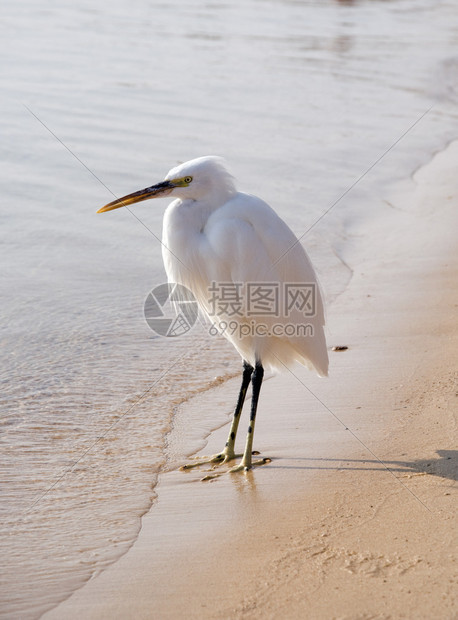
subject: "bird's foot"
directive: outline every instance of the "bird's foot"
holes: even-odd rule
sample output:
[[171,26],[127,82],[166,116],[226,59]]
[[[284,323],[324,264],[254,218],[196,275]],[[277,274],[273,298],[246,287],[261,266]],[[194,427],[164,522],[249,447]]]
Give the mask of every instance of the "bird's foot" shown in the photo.
[[198,458],[195,462],[186,464],[180,467],[180,470],[184,471],[188,470],[205,465],[212,465],[212,468],[225,464],[237,458],[242,455],[237,455],[233,452],[227,451],[229,452],[224,451],[210,457],[206,457]]
[[225,473],[248,472],[253,468],[259,466],[270,463],[271,459],[267,457],[247,464],[242,461],[239,465],[234,466],[225,472],[211,473],[203,477],[200,481],[211,481],[222,476]]
[[234,473],[243,471],[244,472],[249,472],[252,468],[267,464],[271,462],[271,459],[267,457],[254,461],[242,459],[241,463],[229,469],[227,473]]
[[[256,461],[251,461],[250,463],[244,462],[244,459],[242,459],[241,463],[229,469],[224,472],[219,472],[211,473],[203,477],[200,481],[211,481],[216,479],[220,477],[226,473],[247,472],[253,468],[259,466],[270,463],[271,459],[267,457]],[[253,452],[252,454],[257,454],[258,456],[259,452]]]
[[[186,464],[180,467],[180,470],[184,471],[196,468],[205,465],[211,465],[211,471],[220,466],[242,456],[229,451],[227,452],[224,451],[211,457],[196,458],[196,462]],[[255,461],[251,461],[251,454],[249,459],[243,458],[240,464],[236,465],[225,471],[210,473],[205,476],[200,480],[205,481],[211,481],[227,473],[233,473],[242,471],[247,472],[255,467],[266,464],[271,462],[271,458],[266,457]],[[259,455],[259,451],[253,451],[252,455]]]

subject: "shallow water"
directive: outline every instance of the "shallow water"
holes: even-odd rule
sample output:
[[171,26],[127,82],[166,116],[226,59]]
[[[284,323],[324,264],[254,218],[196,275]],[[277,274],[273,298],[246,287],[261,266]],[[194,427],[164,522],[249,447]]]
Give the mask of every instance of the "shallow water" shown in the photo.
[[[150,288],[164,281],[159,242],[164,201],[144,203],[132,209],[141,222],[125,210],[96,216],[96,209],[113,198],[160,180],[175,163],[209,153],[225,155],[242,189],[267,199],[300,236],[390,148],[390,152],[303,238],[319,270],[329,301],[344,288],[352,274],[338,256],[351,256],[353,245],[368,242],[349,233],[356,220],[370,235],[372,223],[383,214],[373,205],[385,186],[408,175],[456,134],[458,28],[454,3],[420,0],[341,2],[264,1],[224,4],[205,2],[111,2],[109,10],[101,4],[80,0],[71,7],[56,2],[24,2],[8,2],[2,10],[1,41],[2,114],[0,120],[3,179],[1,215],[1,339],[3,363],[1,375],[1,550],[4,585],[0,610],[4,618],[35,618],[125,551],[138,533],[141,514],[151,506],[157,473],[167,466],[164,445],[177,403],[210,386],[215,376],[230,377],[239,369],[237,357],[225,342],[207,338],[202,327],[176,340],[155,338],[143,319],[143,303]],[[408,132],[409,128],[434,104],[430,112]]]

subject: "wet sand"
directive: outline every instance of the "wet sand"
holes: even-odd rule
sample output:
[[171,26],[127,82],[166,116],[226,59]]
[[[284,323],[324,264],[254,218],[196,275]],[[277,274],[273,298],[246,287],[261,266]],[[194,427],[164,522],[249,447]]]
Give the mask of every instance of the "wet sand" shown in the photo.
[[[203,472],[168,471],[160,476],[157,501],[143,519],[142,531],[130,551],[43,618],[275,618],[353,619],[380,618],[455,618],[458,612],[456,596],[456,484],[457,472],[455,375],[457,358],[457,260],[458,145],[456,141],[415,174],[412,180],[387,201],[386,213],[366,255],[359,255],[349,288],[328,308],[328,345],[348,345],[347,351],[331,352],[331,378],[322,381],[302,370],[272,378],[263,386],[254,446],[273,462],[246,475],[224,475],[212,482],[200,483]],[[177,427],[184,427],[213,402],[216,409],[234,400],[239,381],[233,380],[187,403],[177,416]],[[212,433],[203,454],[217,452],[225,441],[227,426]],[[171,438],[171,463],[179,460],[186,438]],[[365,236],[361,225],[349,234]],[[246,413],[239,430],[243,441]]]

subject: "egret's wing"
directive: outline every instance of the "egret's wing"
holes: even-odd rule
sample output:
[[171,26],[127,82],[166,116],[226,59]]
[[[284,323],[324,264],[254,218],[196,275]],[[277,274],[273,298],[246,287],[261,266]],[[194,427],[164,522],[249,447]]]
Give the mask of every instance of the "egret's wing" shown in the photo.
[[[259,318],[270,332],[275,324],[289,334],[271,338],[264,338],[262,346],[271,348],[270,356],[278,357],[278,363],[271,359],[271,365],[277,366],[284,362],[287,366],[293,359],[314,366],[320,374],[326,375],[328,362],[324,333],[324,313],[322,299],[317,279],[312,265],[304,249],[291,230],[266,203],[252,196],[238,194],[236,199],[214,213],[207,222],[206,233],[209,249],[207,269],[207,276],[211,281],[223,284],[229,282],[250,284],[254,289],[270,288],[271,296],[277,295],[277,311]],[[250,315],[246,312],[249,300],[245,299],[244,315],[246,322]],[[241,345],[230,338],[240,351]],[[263,361],[267,354],[264,350]]]

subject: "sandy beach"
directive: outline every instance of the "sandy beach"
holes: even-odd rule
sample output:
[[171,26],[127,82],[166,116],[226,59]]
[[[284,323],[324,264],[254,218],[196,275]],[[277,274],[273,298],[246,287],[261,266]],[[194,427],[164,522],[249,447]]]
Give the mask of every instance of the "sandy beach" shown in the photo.
[[[0,619],[79,618],[280,617],[318,618],[457,617],[452,587],[456,469],[456,427],[453,418],[452,372],[456,367],[456,185],[458,79],[456,5],[425,0],[337,0],[289,2],[128,2],[36,3],[5,2],[0,28],[4,54],[0,124],[4,192],[1,205],[0,340],[2,355],[0,414]],[[299,237],[316,267],[326,298],[330,377],[322,380],[303,369],[267,379],[262,388],[254,447],[272,462],[250,474],[200,482],[206,471],[179,472],[179,466],[196,455],[221,451],[239,388],[241,361],[225,338],[211,337],[199,322],[179,338],[162,338],[145,319],[145,300],[166,281],[160,239],[167,198],[100,215],[97,210],[112,199],[161,181],[173,165],[212,153],[224,157],[240,191],[256,195],[269,203]],[[239,429],[238,448],[242,448],[247,427],[246,409]]]
[[[439,152],[393,195],[373,198],[386,202],[386,211],[379,223],[379,234],[368,243],[362,222],[348,232],[361,238],[360,255],[349,286],[328,309],[328,346],[347,345],[347,351],[331,352],[330,379],[319,379],[302,370],[270,378],[263,387],[254,447],[273,462],[244,475],[226,475],[207,483],[199,481],[205,471],[179,472],[175,466],[186,461],[186,431],[202,412],[232,402],[239,383],[236,378],[185,403],[177,414],[176,425],[169,438],[169,470],[161,474],[153,507],[143,518],[141,534],[127,553],[42,618],[46,620],[80,618],[308,618],[321,619],[455,618],[457,614],[456,509],[457,451],[456,447],[457,267],[458,141]],[[211,434],[202,455],[217,452],[225,440],[227,426],[222,426]],[[352,256],[344,256],[345,261],[352,267]]]

